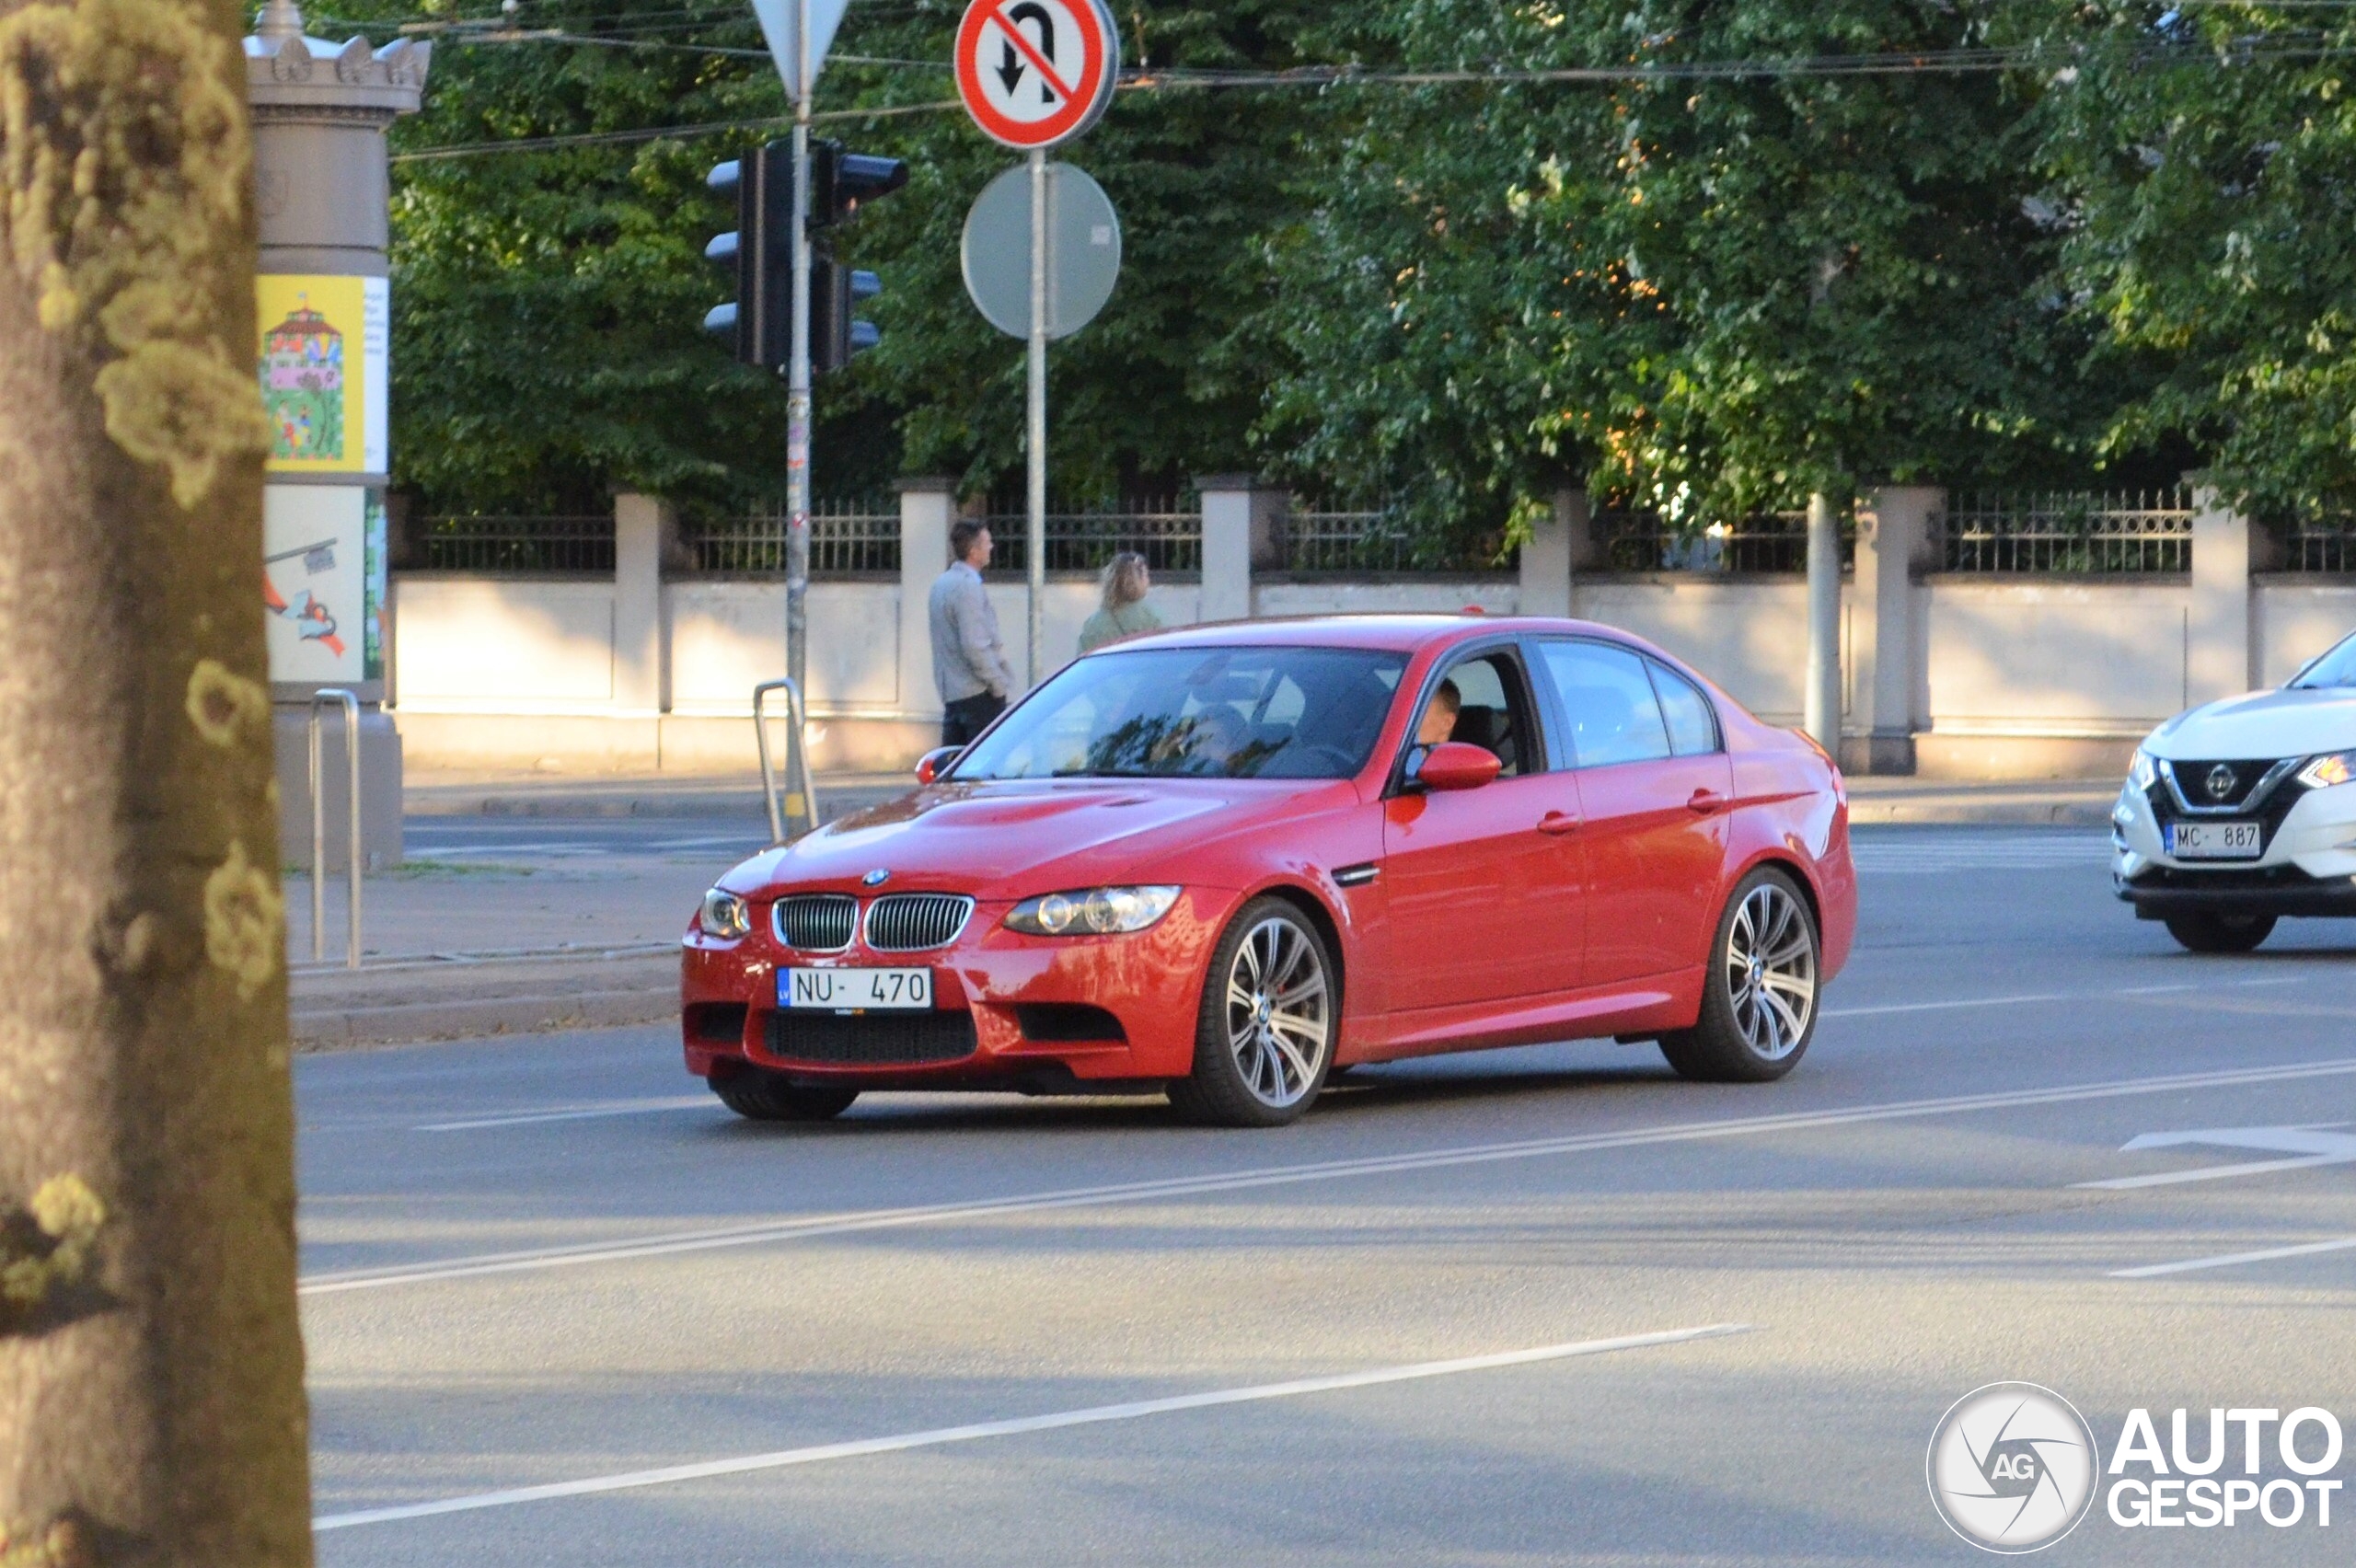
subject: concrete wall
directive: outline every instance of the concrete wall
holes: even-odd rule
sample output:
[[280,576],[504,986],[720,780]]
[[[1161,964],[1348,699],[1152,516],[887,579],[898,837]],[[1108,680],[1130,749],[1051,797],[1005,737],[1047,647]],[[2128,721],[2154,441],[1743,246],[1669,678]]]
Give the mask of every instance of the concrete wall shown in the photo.
[[[2210,570],[2189,577],[2085,579],[1923,574],[1916,536],[1936,492],[1888,493],[1858,560],[1869,582],[1844,586],[1842,623],[1845,754],[1851,764],[1966,778],[2106,777],[2149,728],[2246,669],[2260,684],[2275,684],[2356,626],[2356,582],[2281,574],[2250,577],[2246,525],[2213,509],[2202,513],[2195,548],[2211,551]],[[638,562],[630,584],[594,579],[410,572],[395,582],[395,710],[411,768],[740,771],[754,766],[749,689],[785,669],[784,588],[779,580],[661,579],[652,548],[623,552]],[[1602,575],[1587,572],[1583,506],[1557,507],[1563,539],[1549,539],[1517,576],[1291,577],[1207,556],[1203,578],[1158,579],[1151,603],[1168,625],[1194,624],[1222,593],[1261,617],[1392,611],[1570,612],[1645,637],[1694,664],[1764,720],[1797,723],[1806,666],[1806,583],[1798,576]],[[899,578],[815,581],[809,591],[812,745],[818,767],[898,769],[932,744],[940,721],[922,596],[950,514],[945,489],[904,495],[904,548],[915,551]],[[1054,670],[1068,659],[1096,599],[1092,577],[1051,577],[1043,617]],[[1026,587],[1005,573],[989,587],[1012,668],[1025,667]],[[1252,549],[1260,500],[1224,502],[1230,555]],[[651,540],[662,525],[649,513],[631,525]]]

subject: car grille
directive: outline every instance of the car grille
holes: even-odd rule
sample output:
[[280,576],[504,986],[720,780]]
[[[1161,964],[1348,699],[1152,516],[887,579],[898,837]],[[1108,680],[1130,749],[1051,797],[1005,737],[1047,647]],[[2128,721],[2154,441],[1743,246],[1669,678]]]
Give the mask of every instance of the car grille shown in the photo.
[[[2279,785],[2287,767],[2280,758],[2256,759],[2212,759],[2172,761],[2165,765],[2171,772],[2185,805],[2199,813],[2236,811],[2254,806],[2261,796]],[[2212,793],[2209,783],[2213,776],[2225,787],[2221,793]]]
[[975,908],[974,899],[962,895],[937,894],[904,894],[881,896],[869,906],[865,928],[866,945],[879,953],[914,951],[945,946],[958,936]]
[[953,1061],[974,1055],[977,1042],[972,1016],[969,1011],[884,1012],[848,1016],[787,1010],[769,1015],[766,1042],[770,1054],[782,1059],[812,1063],[902,1065]]
[[[2261,760],[2224,762],[2248,782],[2238,782],[2222,810],[2259,822],[2261,834],[2261,855],[2270,847],[2277,832],[2304,792],[2301,787],[2284,787],[2289,770],[2277,761]],[[2145,794],[2157,823],[2165,824],[2214,820],[2218,811],[2207,809],[2189,813],[2179,805],[2165,778],[2155,779]],[[2204,780],[2208,771],[2219,763],[2185,761],[2171,764],[2178,785],[2195,805],[2207,806]],[[2216,867],[2201,866],[2192,872],[2207,882],[2219,873]]]
[[849,947],[857,924],[857,900],[843,894],[804,894],[780,898],[774,906],[773,924],[779,942],[789,948],[808,951],[837,951]]

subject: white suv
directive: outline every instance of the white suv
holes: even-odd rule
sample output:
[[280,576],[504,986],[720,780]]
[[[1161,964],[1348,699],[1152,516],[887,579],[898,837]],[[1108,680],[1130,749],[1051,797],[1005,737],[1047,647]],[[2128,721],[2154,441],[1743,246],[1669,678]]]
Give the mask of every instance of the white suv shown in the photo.
[[2356,916],[2356,635],[2305,665],[2284,687],[2212,702],[2180,714],[2158,727],[2141,746],[2112,816],[2115,889],[2141,918],[2161,920],[2184,947],[2199,952],[2247,952],[2265,940],[2280,917]]

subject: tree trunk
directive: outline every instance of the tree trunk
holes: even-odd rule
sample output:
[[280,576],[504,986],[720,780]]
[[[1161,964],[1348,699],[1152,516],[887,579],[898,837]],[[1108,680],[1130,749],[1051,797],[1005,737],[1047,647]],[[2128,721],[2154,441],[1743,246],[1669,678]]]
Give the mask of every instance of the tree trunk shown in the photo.
[[292,1138],[283,916],[259,571],[261,422],[255,377],[251,170],[237,10],[225,0],[93,0],[15,6],[0,6],[0,1528],[7,1568],[161,1562],[266,1568],[310,1562],[305,1403],[294,1285]]

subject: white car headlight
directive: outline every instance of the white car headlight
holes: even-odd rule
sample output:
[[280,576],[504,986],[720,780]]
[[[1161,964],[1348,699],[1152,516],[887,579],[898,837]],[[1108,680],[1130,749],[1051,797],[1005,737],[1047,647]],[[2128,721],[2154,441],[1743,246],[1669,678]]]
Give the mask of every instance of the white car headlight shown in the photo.
[[2131,787],[2139,791],[2148,790],[2156,780],[2157,775],[2156,762],[2147,751],[2140,747],[2133,753],[2129,780]]
[[713,888],[705,894],[698,917],[699,927],[707,935],[724,940],[737,940],[748,935],[752,928],[749,905],[744,898],[719,888]]
[[1181,890],[1178,886],[1149,885],[1105,887],[1041,895],[1020,903],[1005,918],[1005,928],[1024,934],[1050,936],[1130,933],[1146,929],[1160,920],[1173,905]]
[[2323,789],[2346,783],[2356,777],[2356,751],[2342,751],[2314,757],[2295,775],[2301,783],[2311,789]]

